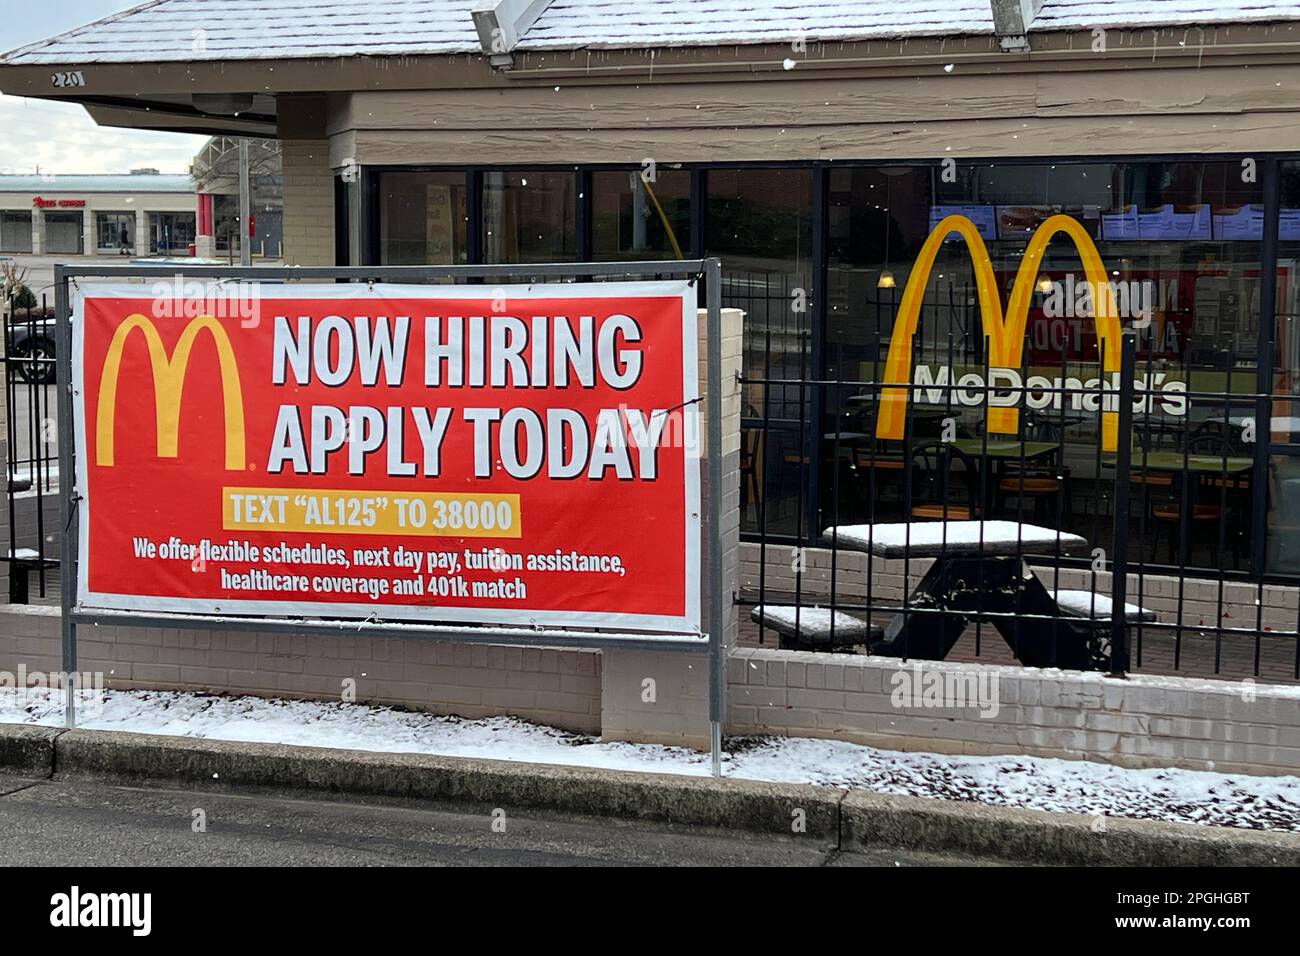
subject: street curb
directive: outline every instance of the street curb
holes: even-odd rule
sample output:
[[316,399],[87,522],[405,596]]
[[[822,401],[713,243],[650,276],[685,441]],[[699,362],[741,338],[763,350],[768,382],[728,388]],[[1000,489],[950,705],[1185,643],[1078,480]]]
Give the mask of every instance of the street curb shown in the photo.
[[57,779],[92,779],[136,783],[142,780],[226,789],[307,791],[477,805],[485,808],[515,807],[763,832],[791,833],[796,810],[802,810],[808,836],[838,842],[840,791],[805,785],[733,781],[503,761],[456,758],[418,754],[382,753],[110,732],[73,730],[63,733],[56,742]]
[[1239,829],[1117,817],[1098,817],[934,799],[856,791],[848,793],[841,805],[844,851],[882,846],[921,851],[931,850],[981,857],[993,856],[1025,862],[1081,866],[1300,866],[1300,833]]
[[0,725],[0,771],[22,776],[48,778],[54,773],[55,741],[65,731],[61,728],[26,725]]
[[825,841],[849,853],[884,847],[1005,859],[1022,863],[1131,866],[1300,866],[1300,834],[1105,817],[1102,827],[1086,816],[822,787],[411,754],[382,753],[112,732],[0,725],[0,771],[64,780],[86,779],[134,786],[146,782],[218,790],[331,794],[532,810],[700,826],[782,836],[799,835]]

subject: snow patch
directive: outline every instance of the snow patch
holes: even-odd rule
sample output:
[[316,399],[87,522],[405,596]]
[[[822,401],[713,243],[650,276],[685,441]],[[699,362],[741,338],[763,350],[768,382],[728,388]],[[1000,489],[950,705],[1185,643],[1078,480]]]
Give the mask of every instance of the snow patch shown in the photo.
[[[1017,756],[976,757],[887,751],[840,741],[772,737],[730,739],[724,761],[725,776],[762,781],[809,784],[1073,813],[1300,832],[1300,777],[1266,777],[1170,769],[1131,769],[1091,762]],[[392,753],[413,753],[702,776],[710,774],[709,755],[677,747],[608,742],[508,717],[469,720],[356,704],[200,695],[165,691],[107,691],[102,715],[81,725],[85,728],[236,741],[250,741]],[[57,726],[62,722],[62,696],[46,689],[0,688],[0,722]]]

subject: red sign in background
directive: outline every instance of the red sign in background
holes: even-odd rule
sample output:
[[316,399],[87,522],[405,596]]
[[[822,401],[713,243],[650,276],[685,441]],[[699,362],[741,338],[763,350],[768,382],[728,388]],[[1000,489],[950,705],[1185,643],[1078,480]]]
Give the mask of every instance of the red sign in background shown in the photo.
[[[132,296],[128,287],[90,289],[78,297],[73,358],[81,530],[78,603],[86,607],[231,615],[288,613],[340,617],[698,631],[699,465],[686,437],[696,434],[694,294],[680,282],[569,286],[580,294],[527,296],[518,286],[475,298],[432,296],[377,286],[372,294],[348,298],[335,287],[276,289],[238,307],[210,300],[207,308],[228,342],[242,395],[244,450],[232,460],[218,336],[199,328],[192,302],[184,317],[159,317],[186,304]],[[426,386],[426,316],[459,317],[504,315],[530,323],[535,316],[564,317],[578,330],[580,316],[592,316],[596,339],[609,316],[628,316],[640,330],[639,342],[623,333],[610,338],[617,359],[639,354],[641,372],[635,383],[621,389],[597,373],[592,384],[553,385],[555,342],[538,363],[524,350],[530,373],[545,368],[546,384],[471,385],[449,386],[445,361],[440,386]],[[375,385],[364,385],[359,367],[340,385],[321,382],[316,363],[337,367],[343,334],[325,335],[323,351],[312,353],[308,384],[299,384],[289,361],[284,384],[275,385],[274,338],[278,315],[297,333],[303,315],[316,330],[326,316],[340,316],[355,332],[359,316],[375,330],[376,317],[409,317],[409,333],[399,383],[389,384],[381,361]],[[551,454],[571,457],[577,442],[569,430],[557,447],[544,440],[545,459],[534,477],[513,477],[503,465],[500,423],[490,427],[490,445],[465,415],[466,408],[533,409],[545,428],[551,409],[573,409],[606,455],[602,466],[571,477],[550,477]],[[389,430],[381,446],[353,461],[351,442],[375,439],[358,420],[339,449],[325,456],[323,473],[296,474],[295,461],[312,467],[313,449],[329,431],[313,431],[314,409],[350,409],[377,408]],[[416,409],[427,409],[426,426],[440,408],[449,408],[437,477],[428,477]],[[667,417],[650,478],[629,421],[635,412],[647,423]],[[619,414],[631,477],[608,462],[620,452],[598,441],[598,416]],[[170,405],[167,373],[180,378],[175,458],[159,447]],[[119,364],[115,399],[105,421],[100,408],[105,368],[116,335]],[[281,472],[268,474],[272,447],[285,448],[285,415],[301,423],[289,444],[304,456],[280,455]],[[512,428],[519,460],[527,458],[527,427]],[[188,328],[193,342],[184,369],[179,345]],[[154,355],[139,315],[157,332]],[[490,463],[490,476],[476,475],[476,455]],[[401,453],[389,459],[395,433],[401,434]],[[416,475],[389,475],[392,462]],[[468,318],[463,355],[471,361]]]

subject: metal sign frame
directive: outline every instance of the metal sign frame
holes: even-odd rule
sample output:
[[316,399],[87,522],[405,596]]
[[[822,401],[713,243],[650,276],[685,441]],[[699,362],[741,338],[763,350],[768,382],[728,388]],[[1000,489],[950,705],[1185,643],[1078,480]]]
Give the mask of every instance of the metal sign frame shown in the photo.
[[[725,703],[723,632],[722,540],[718,534],[721,512],[721,261],[715,257],[703,259],[623,262],[448,266],[254,267],[171,265],[55,265],[55,324],[59,457],[61,626],[63,671],[69,675],[77,673],[77,627],[81,624],[230,630],[234,631],[399,638],[446,642],[557,647],[579,649],[635,649],[707,655],[709,671],[709,704],[713,773],[720,776],[721,732]],[[624,634],[613,630],[514,627],[497,625],[468,626],[398,622],[381,624],[353,619],[305,620],[276,617],[232,617],[197,614],[76,609],[80,490],[76,486],[71,359],[71,286],[77,278],[257,280],[279,281],[414,282],[437,280],[581,279],[607,276],[647,279],[667,273],[706,281],[707,468],[704,534],[708,540],[704,552],[707,575],[701,609],[702,636]],[[65,681],[65,726],[76,726],[76,682]]]

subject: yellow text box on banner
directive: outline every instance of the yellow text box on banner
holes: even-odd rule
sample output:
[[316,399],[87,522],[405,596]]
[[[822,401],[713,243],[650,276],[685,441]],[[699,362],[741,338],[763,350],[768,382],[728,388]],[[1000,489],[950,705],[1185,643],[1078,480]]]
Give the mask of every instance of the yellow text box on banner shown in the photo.
[[516,494],[449,494],[445,493],[225,487],[222,496],[224,530],[469,537],[519,538],[521,534],[520,496]]

